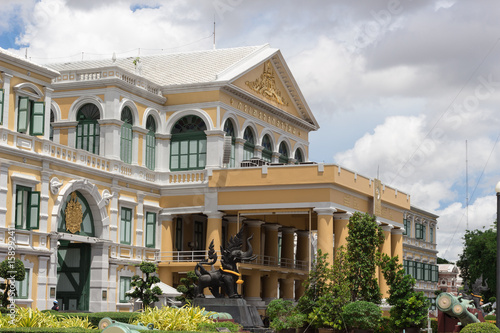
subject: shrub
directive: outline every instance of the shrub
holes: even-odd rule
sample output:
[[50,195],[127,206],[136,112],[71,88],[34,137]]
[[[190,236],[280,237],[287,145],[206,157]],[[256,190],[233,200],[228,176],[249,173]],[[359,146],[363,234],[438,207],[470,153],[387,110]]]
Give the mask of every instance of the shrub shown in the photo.
[[211,323],[214,321],[209,317],[211,312],[206,312],[203,308],[195,307],[189,307],[185,306],[181,308],[164,307],[160,309],[147,307],[144,312],[140,313],[137,318],[131,323],[135,325],[139,323],[147,324],[152,323],[156,329],[171,331],[195,331],[200,323]]
[[116,321],[125,323],[129,323],[136,319],[139,315],[139,313],[133,312],[108,312],[86,313],[61,313],[55,312],[59,320],[64,320],[61,318],[71,317],[88,318],[88,320],[93,326],[97,327],[101,319],[108,317]]
[[306,319],[306,315],[299,312],[295,306],[294,308],[293,302],[289,300],[276,299],[270,302],[266,310],[266,315],[268,316],[270,323],[270,327],[276,331],[287,329],[294,328],[302,327]]
[[[40,328],[17,327],[13,328],[0,328],[0,333],[55,333],[67,333],[69,329],[65,328]],[[100,332],[95,330],[90,329],[78,328],[72,328],[70,333],[93,333]],[[154,333],[160,333],[158,332],[154,331],[156,332]]]
[[499,329],[493,324],[485,322],[481,323],[475,323],[466,325],[460,332],[463,333],[489,333],[500,332],[500,329]]
[[379,323],[381,322],[382,312],[380,308],[375,304],[370,302],[362,301],[355,301],[344,306],[342,314],[342,320],[347,328],[352,329],[354,328],[368,330],[373,330],[379,327]]
[[[40,310],[36,309],[17,307],[15,316],[13,321],[14,323],[13,327],[27,327],[31,328],[52,327],[58,327],[59,323],[56,316],[49,313],[42,313]],[[6,327],[12,327],[9,321]],[[1,324],[5,324],[3,321]]]
[[74,328],[76,327],[88,329],[95,329],[96,327],[89,321],[88,317],[82,318],[81,317],[69,316],[70,317],[66,317],[62,320],[60,320],[58,326],[62,328]]
[[496,321],[496,315],[486,315],[484,318],[485,321],[489,320],[493,320]]

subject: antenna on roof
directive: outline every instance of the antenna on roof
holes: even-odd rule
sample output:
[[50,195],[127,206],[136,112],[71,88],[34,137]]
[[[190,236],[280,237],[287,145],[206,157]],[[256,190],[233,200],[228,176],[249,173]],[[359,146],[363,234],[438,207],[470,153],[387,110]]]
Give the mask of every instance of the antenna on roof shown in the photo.
[[112,62],[115,63],[116,61],[116,54],[114,51],[112,57]]
[[28,59],[28,48],[26,48],[25,51],[25,59]]
[[214,21],[213,36],[213,48],[215,51],[216,47],[216,29],[215,31],[216,26],[215,17],[215,13],[214,16]]

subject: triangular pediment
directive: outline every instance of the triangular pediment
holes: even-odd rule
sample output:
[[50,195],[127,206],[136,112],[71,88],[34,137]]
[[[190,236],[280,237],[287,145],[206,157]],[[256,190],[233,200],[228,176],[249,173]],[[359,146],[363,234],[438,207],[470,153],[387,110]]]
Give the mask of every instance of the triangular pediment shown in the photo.
[[236,77],[230,83],[235,86],[258,99],[275,107],[318,128],[319,127],[288,68],[278,51],[273,56],[259,62]]

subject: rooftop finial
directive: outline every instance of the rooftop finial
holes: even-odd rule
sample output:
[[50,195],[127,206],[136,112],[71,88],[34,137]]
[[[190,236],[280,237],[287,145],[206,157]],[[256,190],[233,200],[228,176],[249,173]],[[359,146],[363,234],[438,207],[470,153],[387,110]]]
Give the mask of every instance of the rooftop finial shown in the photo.
[[112,57],[112,62],[115,63],[116,61],[116,54],[114,51]]

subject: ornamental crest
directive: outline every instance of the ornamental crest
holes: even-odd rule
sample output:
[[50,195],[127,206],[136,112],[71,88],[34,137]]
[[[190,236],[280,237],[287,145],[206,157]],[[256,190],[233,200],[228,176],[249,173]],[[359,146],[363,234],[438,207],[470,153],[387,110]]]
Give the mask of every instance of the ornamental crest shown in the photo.
[[282,95],[280,90],[276,88],[276,84],[273,70],[270,60],[264,66],[264,70],[260,77],[254,81],[246,81],[245,84],[254,91],[262,95],[266,98],[275,102],[282,105],[288,106],[288,103]]
[[66,207],[65,212],[66,217],[65,220],[66,226],[66,230],[74,234],[75,233],[81,231],[82,217],[83,217],[82,208],[81,204],[77,200],[77,196],[76,192],[71,193],[71,198]]

